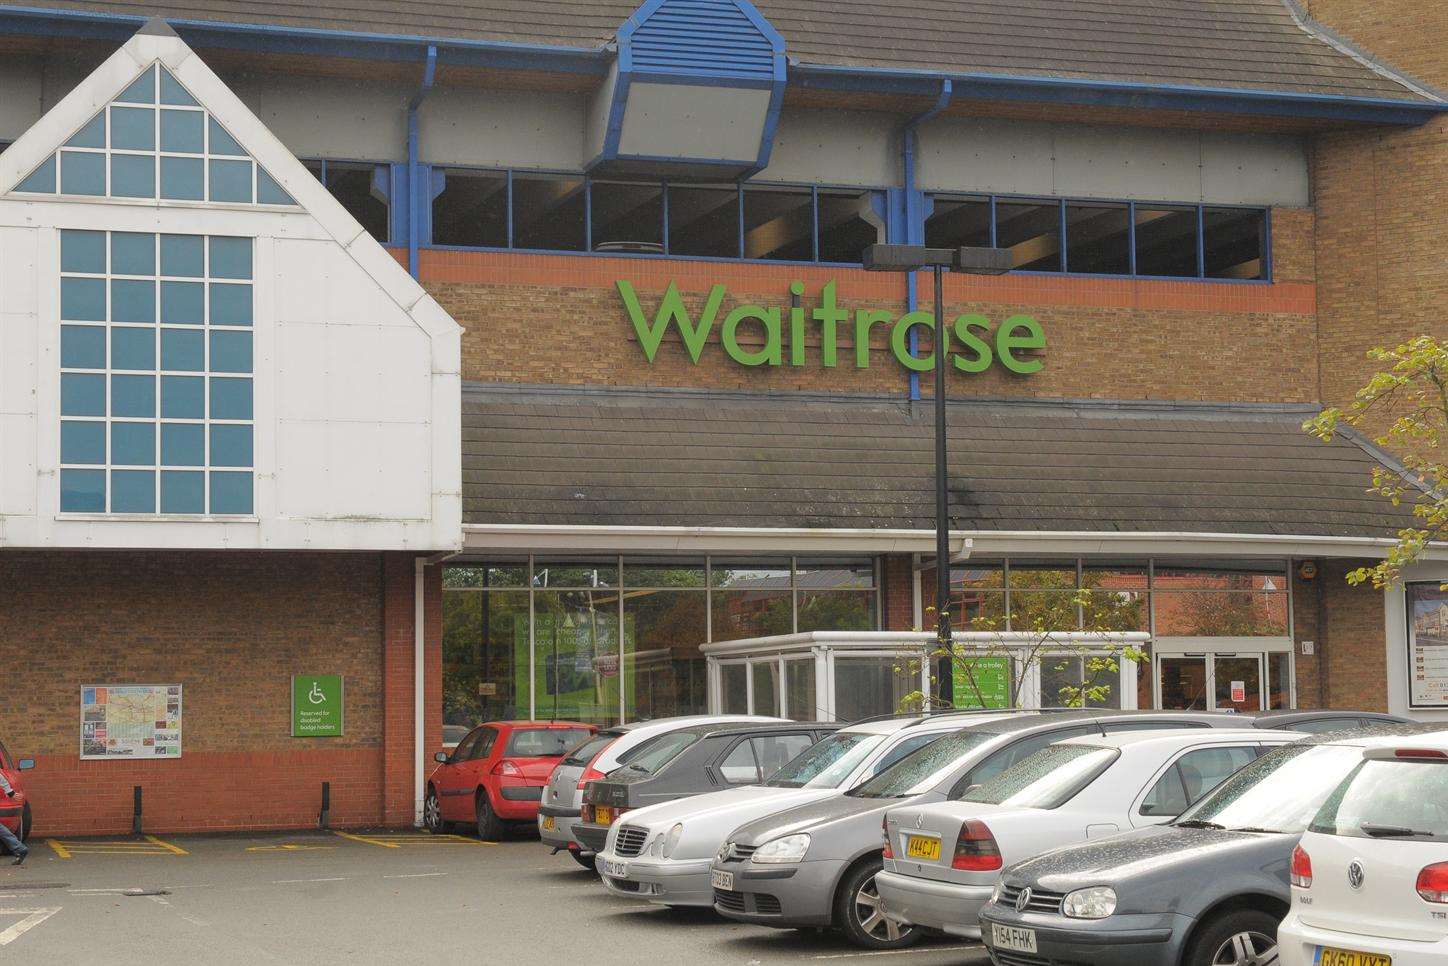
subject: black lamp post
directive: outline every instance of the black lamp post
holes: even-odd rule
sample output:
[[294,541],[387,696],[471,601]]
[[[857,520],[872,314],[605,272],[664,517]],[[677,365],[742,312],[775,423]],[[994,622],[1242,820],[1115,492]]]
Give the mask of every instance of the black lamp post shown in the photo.
[[1009,249],[969,247],[935,248],[918,245],[877,244],[867,247],[863,257],[864,268],[870,271],[911,272],[928,268],[932,270],[934,287],[935,345],[934,351],[936,544],[937,600],[937,652],[941,655],[937,671],[942,701],[953,705],[952,631],[949,599],[950,585],[949,519],[947,475],[946,376],[948,365],[948,335],[944,317],[942,272],[950,269],[968,274],[995,275],[1007,273],[1012,267],[1012,254]]

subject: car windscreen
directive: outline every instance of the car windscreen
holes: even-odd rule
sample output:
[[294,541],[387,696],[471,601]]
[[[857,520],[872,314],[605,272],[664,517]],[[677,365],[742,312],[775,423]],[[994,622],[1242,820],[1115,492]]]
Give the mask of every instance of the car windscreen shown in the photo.
[[907,756],[885,771],[848,792],[852,797],[869,798],[896,798],[921,794],[937,784],[964,757],[996,736],[986,732],[967,730],[947,734]]
[[627,764],[616,770],[648,774],[655,774],[659,772],[685,750],[704,736],[699,733],[690,731],[678,731],[657,736],[640,745],[637,753],[631,757]]
[[862,733],[835,733],[821,740],[782,766],[765,784],[772,787],[833,789],[838,787],[885,739],[885,735]]
[[1332,792],[1311,824],[1312,832],[1358,838],[1411,839],[1448,841],[1448,762],[1413,760],[1369,760],[1363,762]]
[[505,750],[505,757],[561,757],[581,742],[589,738],[592,733],[588,728],[521,728],[512,731]]
[[1029,808],[1052,809],[1063,804],[1096,779],[1120,757],[1118,749],[1082,744],[1057,744],[1040,750],[980,785],[968,790],[960,797],[961,801]]
[[1231,776],[1205,797],[1180,815],[1173,824],[1200,827],[1222,827],[1226,829],[1301,834],[1327,797],[1361,758],[1361,749],[1332,745],[1288,745],[1270,751]]
[[576,746],[564,759],[561,765],[572,767],[585,767],[591,763],[596,756],[620,737],[621,733],[613,731],[604,731],[596,734],[589,739]]

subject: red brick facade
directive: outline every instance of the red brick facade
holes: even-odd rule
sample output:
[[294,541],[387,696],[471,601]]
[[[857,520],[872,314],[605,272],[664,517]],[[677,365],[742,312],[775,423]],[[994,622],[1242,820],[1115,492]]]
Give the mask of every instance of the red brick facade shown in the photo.
[[[412,821],[412,555],[224,552],[78,553],[0,552],[0,587],[6,588],[0,628],[7,655],[0,735],[16,757],[35,757],[38,766],[24,777],[35,802],[35,833],[66,835],[130,831],[133,787],[143,788],[145,829],[157,831],[309,827],[319,820],[322,781],[331,783],[331,822],[339,827]],[[179,684],[183,685],[182,756],[179,760],[138,761],[79,760],[80,690],[85,684]],[[338,738],[290,737],[290,683],[296,673],[337,673],[345,677],[345,736]],[[428,670],[432,694],[440,691],[440,578],[430,567]],[[428,752],[440,743],[437,708],[429,708]]]

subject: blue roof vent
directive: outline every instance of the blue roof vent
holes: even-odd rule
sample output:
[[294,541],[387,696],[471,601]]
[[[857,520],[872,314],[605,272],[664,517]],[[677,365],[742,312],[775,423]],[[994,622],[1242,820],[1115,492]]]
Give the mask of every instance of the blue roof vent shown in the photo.
[[648,0],[619,30],[621,68],[638,72],[751,81],[763,86],[772,84],[783,67],[784,40],[747,0]]
[[587,168],[593,175],[662,177],[674,180],[718,181],[749,177],[767,165],[783,97],[786,75],[785,40],[748,0],[646,0],[618,30],[617,61],[590,106],[586,142],[592,150]]

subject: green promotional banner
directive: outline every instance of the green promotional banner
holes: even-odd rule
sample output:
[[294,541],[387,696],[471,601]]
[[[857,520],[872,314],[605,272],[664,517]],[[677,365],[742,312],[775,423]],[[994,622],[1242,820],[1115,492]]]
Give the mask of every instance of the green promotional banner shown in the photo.
[[953,703],[956,708],[1007,709],[1011,707],[1010,684],[1010,658],[1003,656],[987,656],[968,658],[956,656],[953,666]]
[[292,681],[292,736],[297,737],[318,737],[341,736],[343,732],[343,681],[340,675],[294,675]]

